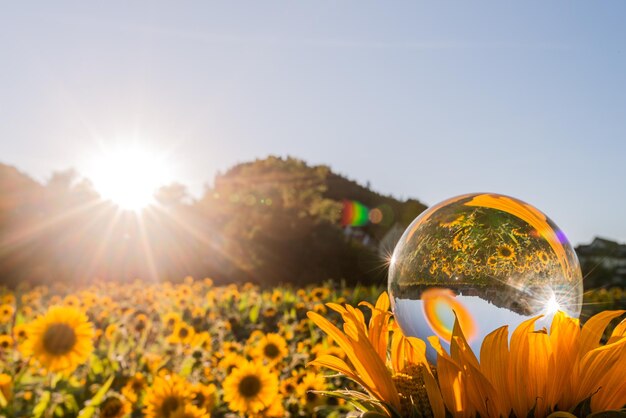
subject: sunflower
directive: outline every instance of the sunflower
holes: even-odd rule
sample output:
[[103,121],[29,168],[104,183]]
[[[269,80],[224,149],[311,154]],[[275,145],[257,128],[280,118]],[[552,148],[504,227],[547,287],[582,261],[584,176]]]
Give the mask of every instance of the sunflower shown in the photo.
[[108,396],[100,405],[99,410],[99,418],[121,418],[127,415],[131,412],[131,406],[129,402],[117,396]]
[[283,297],[283,292],[280,290],[276,289],[272,292],[271,299],[272,303],[275,304],[279,304],[283,301],[284,295]]
[[507,260],[511,260],[511,259],[515,258],[515,250],[511,245],[505,244],[501,244],[503,245],[498,246],[496,250],[499,258]]
[[86,361],[93,349],[94,330],[86,315],[75,307],[52,306],[45,315],[40,316],[27,326],[27,338],[21,346],[24,356],[32,356],[38,360],[42,366],[51,371],[71,371]]
[[544,265],[548,263],[549,262],[549,258],[548,254],[544,251],[538,251],[537,253],[537,257]]
[[183,321],[176,324],[172,333],[167,339],[169,343],[176,344],[186,344],[192,342],[195,334],[194,328]]
[[127,382],[122,389],[122,393],[127,400],[133,404],[137,403],[137,402],[146,386],[145,378],[142,373],[135,373]]
[[13,346],[13,338],[9,335],[4,334],[0,334],[0,351],[5,351],[9,349]]
[[201,383],[197,383],[191,386],[191,395],[193,400],[193,404],[199,408],[204,410],[208,413],[213,410],[217,402],[217,387],[213,384],[206,385]]
[[324,376],[320,374],[312,372],[307,372],[305,376],[303,377],[301,382],[297,387],[297,393],[303,403],[309,407],[316,406],[324,402],[323,398],[316,392],[326,390],[327,386]]
[[480,364],[470,348],[459,326],[455,324],[449,354],[444,351],[435,336],[428,339],[438,352],[438,378],[446,408],[455,415],[478,415],[482,417],[509,416],[548,416],[551,412],[574,410],[584,402],[590,400],[589,407],[592,413],[621,408],[626,402],[626,387],[624,383],[622,365],[626,364],[626,321],[622,321],[614,330],[605,345],[599,344],[608,324],[626,311],[605,311],[589,319],[581,329],[578,321],[559,311],[554,317],[549,334],[544,330],[535,332],[534,325],[540,317],[531,318],[518,326],[512,334],[509,345],[508,327],[504,326],[492,332],[484,339],[480,354]]
[[272,365],[278,362],[288,355],[288,350],[286,340],[278,334],[270,333],[263,337],[259,343],[258,347],[255,351],[255,356],[258,358],[267,359]]
[[311,291],[310,296],[311,300],[316,301],[322,301],[327,299],[330,294],[330,289],[329,289],[325,287],[316,287]]
[[185,410],[187,405],[191,406],[191,392],[188,383],[179,376],[173,374],[167,375],[157,376],[152,385],[148,390],[143,401],[145,416],[149,418],[171,418],[184,416]]
[[79,308],[81,306],[81,302],[77,295],[72,294],[67,296],[63,299],[63,305],[67,307]]
[[112,323],[107,326],[104,333],[105,339],[110,342],[114,340],[118,333],[119,328],[117,324],[116,323]]
[[[344,307],[329,304],[330,308],[342,314],[345,324],[343,333],[323,317],[310,311],[309,316],[319,327],[333,338],[346,353],[348,363],[333,356],[324,355],[315,359],[312,364],[324,366],[339,372],[363,386],[374,401],[366,404],[371,409],[389,416],[404,416],[417,409],[435,417],[452,416],[457,417],[542,417],[558,411],[555,416],[569,416],[564,411],[589,410],[593,413],[621,408],[626,404],[626,388],[623,377],[623,366],[626,362],[626,319],[615,327],[603,346],[601,340],[610,322],[625,313],[626,311],[605,311],[589,319],[581,329],[578,321],[559,311],[554,316],[549,333],[545,330],[535,331],[535,323],[541,316],[529,319],[518,326],[509,338],[507,326],[502,327],[485,336],[480,353],[481,363],[469,346],[458,322],[454,324],[450,340],[450,353],[444,351],[438,337],[428,337],[437,354],[437,384],[425,358],[425,343],[419,339],[403,336],[396,324],[388,325],[386,318],[390,317],[388,300],[379,298],[368,327],[360,311],[348,305]],[[392,330],[391,352],[388,356],[388,327]],[[367,398],[359,395],[361,405]]]
[[289,396],[295,393],[296,393],[298,385],[297,380],[295,376],[292,376],[285,379],[281,379],[280,386],[280,393],[284,396]]
[[274,402],[278,394],[278,380],[277,376],[260,363],[249,362],[245,362],[233,370],[229,376],[225,379],[223,384],[224,392],[224,401],[228,403],[230,409],[234,411],[246,414],[255,414],[267,408]]
[[8,323],[12,318],[15,311],[15,310],[11,304],[4,304],[0,305],[0,324]]
[[18,324],[20,325],[15,325],[12,329],[13,338],[19,343],[23,342],[27,337],[27,325],[25,324]]
[[175,312],[169,312],[164,315],[162,320],[164,325],[167,329],[173,329],[176,325],[178,323],[182,320],[179,314]]
[[[412,399],[428,399],[427,410],[421,412],[440,418],[445,417],[445,410],[441,394],[426,358],[426,344],[417,338],[403,336],[396,323],[391,324],[390,302],[387,293],[383,292],[374,306],[366,302],[360,302],[371,310],[372,314],[367,326],[362,311],[349,305],[343,306],[331,303],[326,305],[341,315],[344,322],[344,333],[324,317],[314,312],[308,312],[309,318],[336,342],[345,353],[347,361],[333,355],[321,355],[309,364],[328,368],[343,374],[363,387],[372,398],[371,409],[386,416],[410,416],[412,409],[419,407],[413,403]],[[407,370],[411,370],[419,385],[400,385],[399,378],[403,380]],[[391,341],[391,355],[388,356],[390,330],[394,331]],[[401,390],[407,387],[411,392]]]
[[146,328],[149,322],[148,316],[142,313],[138,313],[135,317],[134,316],[132,329],[137,332],[140,333]]

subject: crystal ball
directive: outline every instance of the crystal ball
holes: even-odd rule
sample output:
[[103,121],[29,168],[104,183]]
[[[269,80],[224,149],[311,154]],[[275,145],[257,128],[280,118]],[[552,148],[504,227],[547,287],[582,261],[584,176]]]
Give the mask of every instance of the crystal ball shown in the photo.
[[[536,329],[549,328],[554,315],[559,309],[576,319],[580,314],[582,303],[582,275],[576,254],[562,231],[545,215],[533,206],[511,197],[488,193],[480,193],[453,197],[427,209],[409,225],[394,249],[389,265],[388,288],[394,315],[404,334],[424,339],[435,335],[448,350],[455,317],[475,354],[479,356],[481,344],[486,335],[504,325],[509,325],[509,336],[521,322],[539,315],[544,315],[536,324]],[[428,343],[428,360],[435,362],[437,354]]]

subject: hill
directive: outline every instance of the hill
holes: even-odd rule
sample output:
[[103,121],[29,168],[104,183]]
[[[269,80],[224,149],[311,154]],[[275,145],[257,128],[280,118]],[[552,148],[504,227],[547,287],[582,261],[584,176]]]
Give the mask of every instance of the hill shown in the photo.
[[[391,229],[404,227],[426,207],[417,200],[402,201],[375,192],[334,172],[327,166],[311,166],[295,158],[269,157],[237,165],[215,178],[214,184],[197,200],[189,199],[184,186],[177,184],[165,186],[155,194],[159,204],[138,217],[129,213],[120,213],[111,203],[102,201],[87,182],[71,171],[54,174],[49,182],[41,185],[12,167],[0,164],[0,281],[16,284],[21,281],[66,280],[82,281],[94,278],[129,280],[139,277],[149,280],[178,279],[188,274],[200,277],[211,276],[219,282],[250,281],[266,284],[295,281],[300,283],[343,278],[350,282],[380,282],[385,280],[385,267],[377,252],[377,245]],[[358,222],[348,216],[353,206],[362,215]]]

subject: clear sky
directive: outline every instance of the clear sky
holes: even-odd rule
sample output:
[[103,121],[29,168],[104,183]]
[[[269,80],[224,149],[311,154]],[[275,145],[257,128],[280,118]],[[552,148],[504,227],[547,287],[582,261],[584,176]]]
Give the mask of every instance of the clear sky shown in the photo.
[[94,155],[111,143],[134,140],[149,148],[167,153],[172,179],[185,183],[198,195],[216,173],[236,163],[272,154],[297,156],[315,164],[322,163],[381,192],[399,197],[415,197],[430,205],[451,196],[472,191],[493,191],[521,198],[547,213],[575,243],[589,241],[595,234],[626,242],[626,2],[405,2],[162,2],[101,2],[94,4],[78,2],[13,2],[0,5],[0,159],[43,181],[52,171],[72,167],[86,173]]

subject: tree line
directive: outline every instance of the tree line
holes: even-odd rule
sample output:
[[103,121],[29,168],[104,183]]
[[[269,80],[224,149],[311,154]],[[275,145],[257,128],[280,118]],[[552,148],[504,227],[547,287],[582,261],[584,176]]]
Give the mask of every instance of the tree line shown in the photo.
[[[385,261],[378,252],[377,244],[394,228],[405,228],[426,206],[414,199],[402,200],[379,194],[334,172],[327,165],[312,166],[296,158],[269,157],[240,164],[216,176],[212,185],[197,199],[191,198],[185,186],[177,183],[162,187],[155,194],[155,204],[139,213],[120,211],[113,203],[102,200],[90,183],[72,170],[54,173],[45,184],[38,183],[11,166],[0,164],[0,281],[11,286],[23,281],[47,283],[97,280],[178,280],[187,275],[212,278],[221,283],[250,281],[262,284],[317,282],[330,279],[382,284],[386,279]],[[341,222],[347,202],[357,202],[364,207],[378,210],[375,221],[353,227]]]

